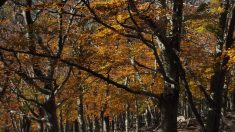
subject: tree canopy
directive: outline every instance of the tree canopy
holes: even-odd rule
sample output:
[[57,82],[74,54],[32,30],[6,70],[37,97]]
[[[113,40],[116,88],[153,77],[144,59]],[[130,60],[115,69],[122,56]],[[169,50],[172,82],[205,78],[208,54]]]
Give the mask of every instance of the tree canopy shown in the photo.
[[235,112],[235,59],[234,33],[235,21],[235,5],[233,0],[213,0],[209,1],[199,0],[158,0],[35,0],[1,0],[0,5],[0,93],[1,131],[28,132],[32,131],[45,132],[81,132],[152,131],[175,132],[181,129],[208,132],[230,131],[234,125],[231,118]]

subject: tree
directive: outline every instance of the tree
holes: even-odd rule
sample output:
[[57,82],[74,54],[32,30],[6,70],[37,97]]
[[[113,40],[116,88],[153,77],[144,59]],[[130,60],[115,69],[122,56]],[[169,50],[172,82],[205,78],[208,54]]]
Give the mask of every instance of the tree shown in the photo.
[[[3,76],[0,86],[1,101],[4,105],[0,110],[8,114],[2,123],[10,124],[8,120],[12,119],[11,127],[3,126],[7,130],[14,130],[33,131],[37,129],[42,132],[47,131],[125,131],[140,130],[149,131],[160,128],[165,132],[172,132],[177,131],[177,127],[182,125],[177,120],[177,116],[189,118],[196,118],[201,131],[218,131],[221,117],[222,101],[227,101],[227,97],[232,90],[233,80],[232,66],[233,62],[234,7],[233,3],[227,3],[220,5],[220,2],[203,3],[197,6],[201,2],[176,0],[172,1],[163,0],[155,1],[112,0],[108,1],[93,0],[72,1],[74,0],[51,2],[26,0],[28,1],[10,1],[5,4],[2,9],[4,17],[0,18],[0,45],[0,75]],[[208,106],[209,107],[206,130],[204,125]],[[13,18],[8,14],[14,13]],[[12,98],[7,102],[8,97]]]
[[222,101],[223,94],[223,89],[225,85],[225,81],[227,72],[227,65],[229,58],[228,56],[221,57],[223,51],[228,49],[232,47],[233,41],[234,28],[235,20],[235,9],[234,4],[230,4],[230,1],[226,1],[225,3],[222,3],[223,7],[222,8],[224,9],[221,13],[219,21],[219,30],[217,34],[217,39],[216,48],[215,59],[216,61],[214,69],[214,73],[211,78],[211,94],[214,106],[210,106],[210,109],[208,113],[208,117],[207,130],[208,132],[212,132],[219,131],[221,115]]

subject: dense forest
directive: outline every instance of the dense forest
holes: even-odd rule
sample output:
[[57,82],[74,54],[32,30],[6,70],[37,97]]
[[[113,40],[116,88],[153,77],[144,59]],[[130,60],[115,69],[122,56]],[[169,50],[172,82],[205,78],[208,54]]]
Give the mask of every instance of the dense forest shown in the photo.
[[0,132],[159,132],[175,132],[179,131],[204,132],[235,132],[235,32],[235,0],[229,0],[0,0]]

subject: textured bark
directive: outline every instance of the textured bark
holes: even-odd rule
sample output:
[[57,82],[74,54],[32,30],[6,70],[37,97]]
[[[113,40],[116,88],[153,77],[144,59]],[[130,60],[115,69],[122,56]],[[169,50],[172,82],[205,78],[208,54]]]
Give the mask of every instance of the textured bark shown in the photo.
[[166,78],[164,86],[164,90],[161,96],[160,101],[161,120],[161,124],[163,131],[164,132],[176,132],[177,130],[177,115],[178,111],[179,89],[179,82],[178,65],[179,64],[175,63],[176,59],[172,54],[173,51],[170,50],[165,47],[165,45],[158,42],[161,49],[161,60],[163,63],[163,68],[165,72],[166,76],[165,78]]
[[68,120],[66,120],[64,128],[64,132],[69,132],[69,125]]
[[165,79],[164,90],[160,99],[161,120],[161,124],[163,131],[164,132],[177,132],[177,118],[178,110],[179,90],[179,64],[180,64],[179,60],[176,55],[175,51],[179,51],[180,49],[181,33],[182,17],[183,1],[181,0],[176,0],[174,1],[173,2],[173,9],[172,24],[173,22],[172,29],[172,35],[171,42],[167,44],[167,41],[162,41],[159,37],[158,39],[159,41],[157,42],[161,50],[161,56],[162,66],[165,73]]
[[175,94],[167,95],[163,95],[160,103],[161,117],[161,124],[163,131],[164,132],[177,132],[177,120],[178,104],[178,92],[173,93]]
[[110,126],[109,117],[107,116],[106,115],[103,119],[103,124],[104,124],[103,128],[103,132],[110,132]]
[[219,34],[217,35],[216,54],[215,58],[218,60],[215,64],[215,72],[213,76],[211,78],[211,95],[213,102],[214,105],[209,108],[207,120],[207,132],[219,132],[220,125],[221,113],[223,94],[223,89],[225,84],[225,80],[227,69],[226,63],[227,65],[229,58],[230,57],[225,56],[221,61],[220,56],[221,58],[223,48],[227,49],[231,48],[231,47],[233,43],[233,38],[235,19],[235,5],[232,6],[231,12],[230,14],[228,13],[229,9],[229,1],[225,1],[228,2],[224,4],[224,8],[225,8],[224,12],[221,13],[220,22],[220,26],[221,30]]
[[207,132],[219,132],[220,122],[221,115],[222,99],[222,95],[224,83],[224,79],[225,75],[223,71],[215,73],[213,77],[212,76],[211,85],[212,90],[213,96],[212,94],[213,98],[211,99],[213,99],[215,106],[216,107],[210,107],[208,113],[207,128]]
[[99,119],[96,117],[93,122],[93,128],[92,126],[93,132],[99,132],[100,130],[100,126]]
[[93,130],[93,123],[90,118],[91,117],[87,116],[87,130],[88,132],[92,132]]
[[112,132],[116,132],[117,130],[117,120],[115,116],[114,119],[112,121]]
[[77,100],[78,112],[78,116],[79,130],[81,132],[85,132],[86,131],[86,127],[85,123],[84,114],[83,99],[83,94],[82,92],[79,96],[79,98]]
[[30,132],[31,121],[25,116],[22,117],[20,123],[21,121],[20,126],[21,132]]
[[51,126],[48,128],[48,132],[58,132],[59,130],[57,119],[56,108],[55,98],[53,94],[51,96],[47,97],[46,101],[45,102],[43,107],[44,107],[46,113],[44,113],[47,117],[48,118],[48,122],[49,122]]
[[74,124],[73,127],[73,132],[79,132],[78,120],[75,120],[73,124]]
[[145,125],[147,128],[150,124],[151,120],[150,111],[149,113],[148,109],[146,109],[144,115],[143,114],[144,117]]

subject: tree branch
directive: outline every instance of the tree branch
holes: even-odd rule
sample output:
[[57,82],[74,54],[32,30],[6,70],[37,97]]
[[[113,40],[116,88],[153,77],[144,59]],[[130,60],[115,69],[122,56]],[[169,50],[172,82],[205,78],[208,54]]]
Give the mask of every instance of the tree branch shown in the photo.
[[12,49],[8,49],[0,46],[0,50],[2,50],[13,53],[16,52],[26,54],[32,55],[40,57],[49,58],[61,61],[61,62],[66,64],[70,66],[73,66],[88,73],[105,81],[108,83],[112,84],[118,88],[122,89],[128,92],[135,94],[143,95],[151,97],[155,97],[155,98],[159,99],[159,94],[156,94],[149,91],[143,90],[139,90],[120,84],[115,81],[108,78],[103,75],[96,72],[91,69],[87,68],[75,63],[71,62],[67,60],[62,59],[55,56],[46,55],[33,52],[27,51],[16,50]]

